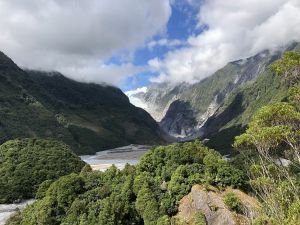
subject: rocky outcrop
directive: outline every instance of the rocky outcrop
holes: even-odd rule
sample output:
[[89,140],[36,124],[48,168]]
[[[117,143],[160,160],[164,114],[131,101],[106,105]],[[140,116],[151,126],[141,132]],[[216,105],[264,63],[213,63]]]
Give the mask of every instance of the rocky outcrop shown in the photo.
[[[251,224],[251,220],[255,215],[255,213],[259,206],[257,200],[251,197],[239,190],[229,188],[222,192],[218,191],[216,188],[212,187],[205,188],[200,185],[196,185],[192,187],[191,192],[180,201],[179,206],[179,212],[175,217],[189,225],[196,225],[197,216],[200,212],[204,217],[207,225],[244,225]],[[230,210],[223,201],[224,195],[229,192],[233,192],[240,200],[242,205],[241,208],[241,213],[237,213]]]

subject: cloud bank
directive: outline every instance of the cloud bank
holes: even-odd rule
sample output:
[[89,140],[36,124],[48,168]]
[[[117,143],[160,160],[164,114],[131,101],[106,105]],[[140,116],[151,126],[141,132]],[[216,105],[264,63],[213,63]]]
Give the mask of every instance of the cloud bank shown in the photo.
[[0,49],[11,57],[21,66],[29,68],[49,70],[57,70],[79,80],[118,84],[128,76],[141,72],[142,68],[136,67],[129,62],[122,62],[117,66],[104,63],[106,59],[121,52],[128,53],[141,46],[154,35],[164,30],[171,13],[169,0],[89,0],[85,1],[75,0],[0,0]]
[[208,27],[205,31],[196,36],[189,37],[187,41],[188,47],[175,50],[168,53],[162,61],[156,58],[149,61],[149,65],[155,71],[159,72],[159,76],[151,80],[154,82],[171,82],[175,83],[182,82],[196,82],[210,75],[217,70],[224,66],[229,62],[256,54],[261,51],[267,49],[275,49],[283,46],[295,41],[300,41],[300,1],[298,0],[229,0],[206,0],[200,7],[198,18],[198,27]]

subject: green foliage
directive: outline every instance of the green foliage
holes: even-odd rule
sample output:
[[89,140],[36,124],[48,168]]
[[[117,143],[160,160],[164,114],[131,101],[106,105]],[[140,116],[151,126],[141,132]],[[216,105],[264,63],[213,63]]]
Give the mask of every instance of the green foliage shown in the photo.
[[206,225],[206,219],[204,213],[200,211],[199,210],[196,214],[195,219],[196,217],[195,225]]
[[218,110],[212,119],[208,123],[208,127],[215,127],[219,128],[213,134],[208,137],[210,140],[208,144],[211,147],[224,152],[228,154],[228,149],[232,149],[232,145],[234,142],[234,137],[244,132],[246,127],[251,120],[256,111],[269,104],[281,101],[287,97],[288,93],[288,87],[284,83],[280,82],[280,77],[268,70],[262,74],[253,82],[248,83],[238,89],[232,93],[226,98],[224,103]]
[[53,182],[53,180],[46,180],[40,184],[35,196],[36,199],[41,199],[45,197],[46,196],[46,192],[50,186]]
[[43,184],[38,193],[38,197],[42,197],[45,190],[51,182],[50,180],[54,180],[64,175],[74,172],[78,173],[85,164],[79,157],[72,153],[68,146],[58,141],[53,140],[31,139],[25,139],[21,140],[15,140],[6,142],[0,146],[0,203],[7,203],[29,198],[33,198],[40,184],[43,183]]
[[[243,135],[236,137],[235,142],[235,147],[243,146],[247,145],[254,146],[256,150],[266,158],[278,153],[279,150],[281,150],[281,145],[286,143],[292,148],[299,146],[300,140],[299,126],[300,124],[300,114],[292,104],[282,102],[280,103],[276,103],[262,108],[254,115],[253,120],[249,123],[249,127]],[[297,149],[290,159],[294,161],[298,156]],[[287,148],[283,149],[283,150],[287,151]]]
[[298,202],[295,202],[288,206],[288,210],[287,214],[288,214],[286,222],[287,225],[291,225],[296,224],[300,221],[300,201],[296,201]]
[[[233,91],[224,101],[224,102],[211,119],[207,122],[208,132],[210,132],[208,146],[217,150],[225,154],[228,154],[232,148],[232,144],[234,143],[234,137],[243,133],[247,125],[251,120],[256,111],[264,106],[285,100],[289,95],[290,103],[294,102],[293,105],[299,108],[297,101],[292,101],[292,99],[296,99],[300,100],[299,89],[300,91],[299,85],[295,86],[299,81],[299,64],[298,62],[300,54],[295,51],[299,51],[299,43],[298,48],[293,52],[289,52],[284,55],[283,58],[277,61],[274,66],[269,67],[259,75],[257,79],[249,82]],[[286,71],[285,75],[281,73],[281,76],[278,76],[275,68],[276,67],[283,72]],[[293,72],[289,73],[288,72],[289,67],[294,67]],[[290,63],[287,67],[286,65],[286,57]],[[283,77],[287,82],[282,82]],[[292,84],[295,87],[291,87]]]
[[289,97],[288,99],[290,103],[291,104],[295,107],[296,107],[299,112],[300,110],[300,105],[299,107],[300,97],[300,85],[296,85],[298,86],[291,87],[289,90]]
[[170,217],[167,216],[167,215],[163,215],[165,216],[160,217],[157,222],[157,225],[171,225]]
[[[217,153],[197,141],[158,147],[153,149],[143,157],[137,167],[128,165],[122,170],[118,170],[114,165],[104,172],[90,170],[87,166],[82,169],[80,174],[67,175],[52,183],[47,181],[42,184],[38,192],[39,198],[36,202],[25,209],[16,219],[19,225],[36,224],[51,224],[110,225],[136,224],[157,225],[185,224],[186,223],[173,216],[177,213],[178,201],[190,191],[193,184],[206,182],[207,173],[212,179],[210,184],[240,186],[243,175],[235,169]],[[226,172],[228,169],[236,172],[230,179],[229,174],[223,172],[222,166]],[[203,218],[199,215],[196,219],[200,225]],[[50,184],[49,189],[45,188]]]
[[142,188],[138,193],[137,198],[137,200],[135,204],[137,210],[142,217],[144,221],[145,225],[155,225],[157,220],[159,217],[159,207],[158,203],[155,198],[155,196],[151,189],[145,185]]
[[240,199],[232,192],[227,193],[224,197],[224,202],[227,206],[228,207],[232,210],[237,211],[237,212],[240,211],[241,203]]
[[[137,168],[137,174],[134,187],[136,194],[141,188],[143,184],[152,189],[152,191],[155,195],[155,199],[160,201],[160,215],[166,214],[171,217],[177,212],[177,202],[188,193],[193,185],[199,183],[205,183],[222,186],[228,186],[245,187],[245,178],[243,173],[239,170],[235,168],[222,158],[219,154],[196,141],[197,142],[189,142],[181,144],[177,144],[166,146],[157,147],[143,157]],[[167,182],[167,190],[161,189],[162,182]]]
[[287,81],[292,85],[298,82],[300,77],[300,53],[293,51],[289,51],[291,52],[286,52],[281,59],[277,60],[271,67],[277,74],[284,77],[285,79],[285,81]]

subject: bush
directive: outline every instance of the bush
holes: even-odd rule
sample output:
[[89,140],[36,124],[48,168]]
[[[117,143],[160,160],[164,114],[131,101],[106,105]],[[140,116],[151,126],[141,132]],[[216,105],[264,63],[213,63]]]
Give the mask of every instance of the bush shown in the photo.
[[232,192],[227,193],[224,197],[224,202],[227,206],[228,207],[232,210],[236,211],[237,213],[240,209],[241,205],[240,199]]
[[195,216],[195,225],[206,225],[206,219],[204,213],[200,211],[198,211]]

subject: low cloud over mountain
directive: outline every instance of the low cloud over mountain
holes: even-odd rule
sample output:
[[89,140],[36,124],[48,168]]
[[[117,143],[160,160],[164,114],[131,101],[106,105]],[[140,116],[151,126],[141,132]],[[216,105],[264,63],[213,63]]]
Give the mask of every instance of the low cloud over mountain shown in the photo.
[[[171,13],[171,9],[168,0],[100,0],[90,0],[86,1],[68,0],[64,1],[58,0],[30,0],[26,1],[20,0],[0,0],[0,27],[1,31],[0,40],[1,50],[8,54],[21,66],[35,69],[58,70],[78,80],[118,84],[128,76],[141,72],[142,68],[133,65],[130,61],[130,52],[139,47],[143,46],[146,40],[158,33],[163,31]],[[126,54],[126,59],[116,65],[104,62],[108,58],[116,54]]]
[[200,34],[191,36],[187,39],[188,46],[184,48],[179,49],[169,52],[164,59],[159,59],[155,58],[149,61],[149,65],[156,71],[161,75],[151,80],[157,82],[179,82],[186,81],[193,82],[198,81],[208,76],[228,63],[228,62],[253,55],[265,49],[275,49],[296,41],[300,41],[300,1],[296,0],[241,0],[237,1],[233,0],[210,0],[205,2],[200,6],[198,17],[198,27],[205,29]]

